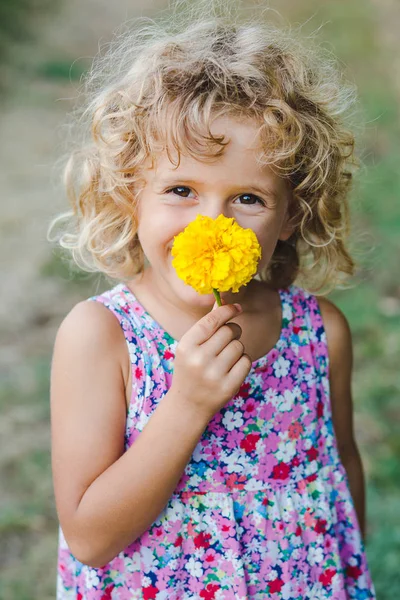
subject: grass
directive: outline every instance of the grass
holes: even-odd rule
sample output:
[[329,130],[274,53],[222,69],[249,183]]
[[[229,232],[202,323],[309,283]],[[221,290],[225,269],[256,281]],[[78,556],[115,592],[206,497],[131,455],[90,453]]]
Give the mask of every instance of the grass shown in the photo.
[[2,424],[9,423],[13,433],[7,445],[3,443],[0,464],[0,480],[6,483],[1,492],[0,535],[2,542],[0,550],[0,600],[49,600],[54,597],[54,586],[56,574],[57,530],[58,525],[52,486],[49,446],[49,359],[32,360],[31,368],[33,373],[32,384],[23,392],[17,382],[2,385],[0,392],[0,408],[2,415]]

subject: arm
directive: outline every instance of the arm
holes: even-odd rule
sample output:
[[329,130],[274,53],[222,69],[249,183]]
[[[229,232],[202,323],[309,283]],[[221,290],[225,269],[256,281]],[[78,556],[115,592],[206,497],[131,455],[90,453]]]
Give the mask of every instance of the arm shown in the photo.
[[94,302],[84,302],[77,305],[66,318],[58,331],[53,356],[51,382],[52,467],[56,504],[60,523],[72,553],[79,560],[94,567],[103,566],[144,532],[155,520],[168,502],[196,445],[208,422],[204,415],[196,413],[191,404],[179,402],[168,392],[132,446],[124,454],[124,437],[126,418],[125,383],[130,365],[125,339],[116,317],[103,306]]
[[351,379],[353,360],[351,332],[347,320],[338,308],[332,302],[320,296],[318,299],[326,333],[328,346],[330,369],[330,389],[333,423],[337,441],[340,457],[348,476],[350,488],[362,534],[365,538],[365,487],[363,469],[358,449],[354,438],[353,423],[353,409],[351,389]]

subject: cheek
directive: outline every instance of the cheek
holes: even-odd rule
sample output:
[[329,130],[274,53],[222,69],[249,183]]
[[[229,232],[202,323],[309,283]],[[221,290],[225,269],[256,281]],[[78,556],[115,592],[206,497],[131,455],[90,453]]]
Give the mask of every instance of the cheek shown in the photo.
[[160,209],[155,210],[143,210],[138,225],[138,237],[144,251],[149,254],[154,255],[157,253],[164,252],[168,249],[170,251],[175,237],[182,231],[187,224],[187,222],[180,223],[180,221],[177,217]]
[[269,263],[272,257],[274,250],[275,246],[271,244],[272,245],[266,246],[268,247],[263,246],[262,249],[262,256],[260,261],[258,265],[257,271],[259,272],[265,268]]
[[262,254],[261,259],[258,266],[258,271],[259,271],[266,267],[269,263],[271,259],[277,243],[278,239],[278,233],[272,224],[267,224],[263,229],[261,233],[255,232],[257,236],[259,243],[261,246]]

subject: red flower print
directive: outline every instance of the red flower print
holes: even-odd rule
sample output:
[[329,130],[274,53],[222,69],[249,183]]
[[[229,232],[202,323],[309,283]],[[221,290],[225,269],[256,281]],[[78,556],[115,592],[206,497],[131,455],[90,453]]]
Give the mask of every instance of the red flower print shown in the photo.
[[326,529],[327,521],[322,519],[317,519],[314,529],[317,533],[325,533],[326,531]]
[[271,593],[280,592],[282,587],[283,587],[283,581],[280,579],[278,578],[274,580],[269,582],[268,581],[269,592]]
[[210,550],[205,554],[204,561],[211,564],[215,562],[216,555]]
[[293,332],[297,335],[301,330],[301,328],[296,326],[293,327]]
[[319,580],[326,588],[326,586],[331,585],[332,581],[333,578],[336,573],[335,569],[328,568],[326,571],[319,576]]
[[357,579],[362,573],[361,569],[357,566],[348,565],[346,569],[346,575],[354,579]]
[[220,588],[219,584],[209,583],[206,587],[206,589],[202,590],[200,593],[200,597],[205,599],[206,600],[214,600],[215,596],[215,594]]
[[135,378],[137,379],[141,379],[143,375],[143,371],[138,367],[136,367],[135,372]]
[[300,461],[298,457],[296,455],[292,460],[291,462],[292,466],[296,467],[300,465]]
[[272,473],[274,479],[285,479],[289,476],[290,468],[288,464],[282,462],[277,465],[274,466]]
[[303,428],[302,424],[297,421],[296,421],[290,425],[288,429],[288,434],[290,439],[298,439],[302,432],[303,432]]
[[318,452],[316,448],[315,447],[311,447],[306,453],[309,460],[310,461],[316,460],[318,456]]
[[298,525],[296,529],[295,534],[296,536],[300,536],[302,531],[302,529],[300,525]]
[[77,600],[82,600],[83,598],[82,594],[79,592],[78,592],[77,596]]
[[255,413],[256,407],[256,403],[254,399],[250,398],[243,404],[242,408],[242,412],[247,416],[245,417],[251,416]]
[[238,395],[239,395],[244,398],[248,396],[248,393],[250,388],[250,384],[248,383],[243,383],[240,388],[239,391]]
[[111,594],[115,587],[114,584],[111,584],[110,586],[106,588],[105,592],[102,594],[101,599],[102,600],[112,600],[112,598]]
[[320,418],[323,416],[323,404],[320,400],[317,404],[317,417]]
[[166,350],[163,356],[164,359],[168,360],[174,358],[174,354],[168,350]]
[[313,474],[312,474],[306,477],[306,481],[309,482],[315,481],[317,478],[317,474],[315,473]]
[[194,539],[194,543],[197,549],[198,548],[202,547],[204,548],[208,548],[210,544],[209,543],[210,538],[211,540],[211,536],[209,533],[205,534],[204,532],[199,533],[201,534],[196,535]]
[[183,541],[183,538],[180,534],[176,539],[174,543],[174,546],[177,547],[181,546]]
[[143,589],[143,596],[144,600],[155,600],[157,594],[159,590],[158,588],[152,585],[151,586],[144,588]]
[[230,475],[225,479],[227,487],[231,489],[235,488],[238,489],[244,489],[245,484],[247,480],[245,476],[240,476],[236,473],[233,473]]
[[327,535],[324,541],[324,546],[327,552],[331,552],[330,551],[332,547],[332,538],[328,536]]
[[240,443],[240,447],[246,451],[248,453],[249,453],[255,450],[256,445],[260,438],[260,434],[249,433]]

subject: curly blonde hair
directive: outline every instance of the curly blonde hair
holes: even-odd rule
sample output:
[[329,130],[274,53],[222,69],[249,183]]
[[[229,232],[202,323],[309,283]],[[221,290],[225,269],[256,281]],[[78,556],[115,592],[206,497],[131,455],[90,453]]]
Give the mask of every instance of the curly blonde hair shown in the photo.
[[210,123],[219,115],[254,118],[259,125],[262,150],[259,159],[290,182],[294,203],[292,219],[294,233],[287,242],[278,241],[271,262],[260,277],[276,287],[284,287],[294,282],[314,292],[330,291],[354,272],[354,263],[346,247],[349,230],[348,193],[355,164],[354,135],[344,124],[344,115],[355,100],[355,86],[343,81],[335,59],[317,44],[309,43],[305,48],[298,34],[289,28],[251,20],[240,22],[225,15],[194,19],[189,10],[176,28],[163,21],[139,20],[137,26],[116,38],[104,56],[99,55],[86,79],[85,92],[88,98],[78,124],[84,124],[88,135],[72,153],[65,167],[65,184],[73,209],[54,220],[51,227],[67,216],[70,224],[57,236],[61,246],[72,251],[75,262],[84,270],[101,272],[113,278],[128,280],[143,270],[145,258],[137,237],[137,203],[142,183],[141,166],[163,148],[203,159],[208,156],[219,156],[224,150],[225,140],[211,136]]

